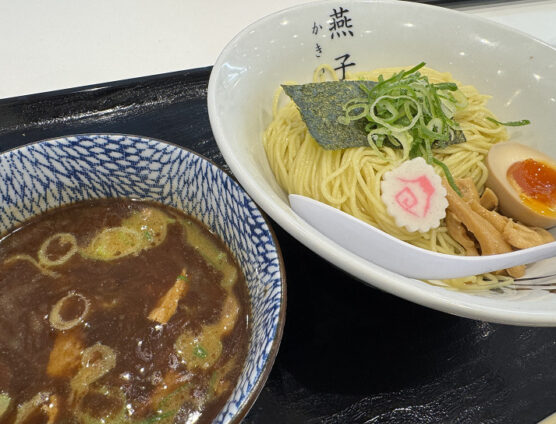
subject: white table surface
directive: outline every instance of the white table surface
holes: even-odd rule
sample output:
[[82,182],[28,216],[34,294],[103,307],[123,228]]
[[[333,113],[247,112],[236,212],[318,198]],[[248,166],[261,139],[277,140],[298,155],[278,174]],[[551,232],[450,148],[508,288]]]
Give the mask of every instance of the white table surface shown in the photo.
[[[68,0],[0,0],[0,98],[5,98],[124,79],[212,65],[215,61],[219,52],[231,38],[245,26],[263,16],[306,0]],[[556,0],[516,0],[505,2],[491,0],[456,4],[453,8],[499,22],[530,34],[552,45],[556,45]]]

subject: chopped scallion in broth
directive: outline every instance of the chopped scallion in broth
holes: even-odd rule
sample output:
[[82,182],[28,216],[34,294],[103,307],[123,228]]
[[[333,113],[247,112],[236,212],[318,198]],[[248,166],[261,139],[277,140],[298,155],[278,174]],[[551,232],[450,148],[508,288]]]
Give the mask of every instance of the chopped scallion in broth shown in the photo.
[[216,417],[236,383],[246,356],[249,340],[248,318],[250,307],[245,278],[228,248],[201,223],[177,210],[157,203],[125,199],[105,199],[79,203],[55,209],[32,219],[3,237],[0,246],[0,393],[0,423],[140,423],[172,423],[176,417],[187,422],[210,423]]

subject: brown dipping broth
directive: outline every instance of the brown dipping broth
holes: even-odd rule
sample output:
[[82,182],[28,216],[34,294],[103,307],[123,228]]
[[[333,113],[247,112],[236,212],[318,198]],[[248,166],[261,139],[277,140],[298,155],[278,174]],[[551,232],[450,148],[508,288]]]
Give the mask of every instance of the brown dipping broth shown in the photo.
[[[248,316],[250,312],[248,293],[244,277],[227,247],[199,222],[177,210],[157,203],[122,199],[106,199],[83,202],[52,210],[29,221],[0,239],[0,423],[160,423],[183,422],[208,423],[216,417],[236,384],[246,356],[249,339]],[[163,226],[136,225],[130,230],[116,230],[134,218],[147,216],[151,213],[166,220]],[[99,241],[101,232],[122,245],[109,250]],[[75,236],[77,251],[72,255],[68,236],[49,238],[62,232]],[[61,330],[58,321],[64,324],[76,322],[71,328]],[[62,265],[51,265],[64,256],[70,256]],[[141,235],[142,248],[137,251],[137,234]],[[126,246],[135,244],[135,251],[127,252]],[[40,249],[47,259],[40,259]],[[161,315],[169,320],[160,323]]]

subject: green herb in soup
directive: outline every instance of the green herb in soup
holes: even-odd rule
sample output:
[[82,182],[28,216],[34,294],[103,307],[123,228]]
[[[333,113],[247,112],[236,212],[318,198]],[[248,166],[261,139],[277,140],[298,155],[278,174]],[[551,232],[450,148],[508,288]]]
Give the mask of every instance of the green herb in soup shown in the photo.
[[226,246],[198,221],[174,209],[156,203],[121,199],[107,199],[80,203],[50,211],[29,221],[3,237],[0,242],[0,424],[61,423],[76,424],[211,422],[217,415],[236,383],[245,359],[249,340],[249,299],[244,277]]

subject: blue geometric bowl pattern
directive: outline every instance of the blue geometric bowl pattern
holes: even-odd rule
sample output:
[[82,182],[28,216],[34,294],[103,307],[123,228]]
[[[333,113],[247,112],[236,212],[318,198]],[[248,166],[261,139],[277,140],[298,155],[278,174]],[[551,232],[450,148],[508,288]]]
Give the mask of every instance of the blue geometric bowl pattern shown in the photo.
[[31,217],[54,207],[83,200],[110,197],[130,197],[156,201],[179,209],[199,219],[225,241],[235,256],[245,274],[251,300],[252,316],[250,322],[252,334],[246,362],[238,384],[215,423],[228,423],[237,415],[244,415],[256,396],[255,390],[259,390],[277,351],[283,323],[285,286],[280,254],[271,232],[258,208],[238,184],[224,171],[200,156],[174,145],[148,138],[124,135],[95,134],[71,136],[35,143],[0,154],[0,234]]

